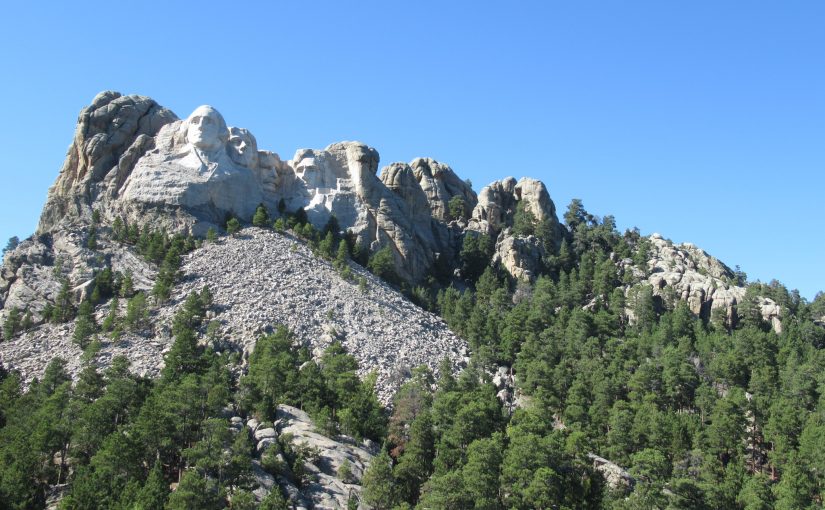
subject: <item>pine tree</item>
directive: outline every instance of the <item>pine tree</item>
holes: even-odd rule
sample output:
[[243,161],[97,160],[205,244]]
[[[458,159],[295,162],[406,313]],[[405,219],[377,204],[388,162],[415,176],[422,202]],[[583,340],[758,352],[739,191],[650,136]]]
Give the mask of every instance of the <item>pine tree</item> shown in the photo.
[[97,250],[97,227],[95,223],[92,223],[89,227],[86,242],[86,247],[91,250]]
[[323,240],[319,243],[319,251],[323,257],[328,258],[332,258],[335,240],[332,231],[328,231],[325,236]]
[[252,223],[254,226],[264,228],[269,226],[270,218],[267,209],[262,203],[257,206],[256,211],[252,219]]
[[116,325],[118,319],[119,303],[119,299],[115,296],[112,300],[110,304],[110,309],[108,313],[101,326],[101,329],[105,332],[109,332],[113,331]]
[[338,247],[335,260],[335,264],[340,270],[348,266],[349,254],[349,250],[346,242],[342,240],[339,244]]
[[97,324],[94,315],[94,308],[89,300],[84,300],[79,307],[75,330],[72,337],[74,342],[79,345],[81,349],[85,349],[88,344],[89,337],[97,331]]
[[12,236],[8,241],[2,252],[2,253],[4,257],[7,252],[14,250],[19,244],[19,238],[16,236]]
[[10,340],[19,330],[20,326],[19,321],[19,310],[17,307],[13,307],[9,312],[6,320],[3,325],[3,335],[6,340]]
[[240,223],[237,218],[232,217],[227,221],[226,225],[226,229],[227,233],[231,235],[237,233],[241,227]]
[[169,494],[168,485],[164,479],[161,462],[157,459],[145,483],[136,496],[133,509],[148,510],[163,508]]
[[526,237],[534,234],[537,221],[534,215],[530,210],[525,200],[520,200],[517,205],[515,213],[513,217],[513,234],[517,236]]
[[145,327],[148,316],[148,310],[146,302],[146,297],[143,292],[139,292],[127,302],[127,308],[124,323],[125,327],[130,331],[135,332]]
[[392,460],[386,451],[382,449],[381,453],[372,460],[372,462],[362,478],[362,501],[375,510],[391,510],[397,501],[397,491],[392,469]]
[[417,502],[421,486],[429,477],[432,473],[435,453],[435,439],[431,414],[427,408],[414,419],[410,428],[410,437],[405,446],[404,452],[398,464],[395,468],[395,477],[398,481],[400,495],[404,500],[413,505]]
[[52,318],[53,322],[61,323],[66,322],[73,318],[75,313],[74,307],[72,304],[70,290],[70,284],[67,278],[62,278],[61,288],[55,301],[54,307],[52,311]]
[[113,222],[112,229],[113,238],[119,242],[123,242],[125,240],[126,232],[122,218],[118,216]]

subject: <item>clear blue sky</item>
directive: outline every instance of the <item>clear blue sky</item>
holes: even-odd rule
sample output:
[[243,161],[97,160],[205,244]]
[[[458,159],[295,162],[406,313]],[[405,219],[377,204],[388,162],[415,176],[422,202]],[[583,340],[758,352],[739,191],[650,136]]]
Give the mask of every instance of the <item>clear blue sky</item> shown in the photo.
[[383,164],[426,155],[447,163],[477,188],[506,175],[537,177],[546,183],[561,215],[572,198],[581,198],[591,214],[614,214],[621,229],[637,225],[645,235],[657,231],[677,242],[692,241],[731,266],[738,264],[753,279],[778,279],[809,299],[825,287],[825,242],[822,205],[825,188],[825,1],[791,2],[732,1],[660,2],[260,2],[201,2],[185,8],[182,2],[66,2],[37,7],[31,2],[7,2],[0,23],[0,104],[6,120],[0,128],[0,240],[30,235],[71,140],[77,114],[102,89],[147,95],[184,117],[199,104],[213,104],[230,124],[250,128],[261,146],[289,159],[297,149],[356,139],[378,148]]

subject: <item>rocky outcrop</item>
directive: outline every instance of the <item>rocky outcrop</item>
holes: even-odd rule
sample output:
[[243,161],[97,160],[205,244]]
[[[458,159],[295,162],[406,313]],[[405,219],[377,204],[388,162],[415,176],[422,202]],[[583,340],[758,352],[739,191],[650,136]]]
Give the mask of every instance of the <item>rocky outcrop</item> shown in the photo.
[[138,290],[150,290],[157,270],[136,255],[134,251],[119,244],[110,242],[102,236],[95,251],[86,247],[87,232],[80,228],[65,226],[52,233],[35,236],[23,241],[16,249],[8,253],[4,259],[0,277],[0,322],[5,319],[12,308],[29,311],[35,323],[41,321],[44,308],[49,303],[54,303],[64,280],[71,283],[70,294],[77,300],[84,298],[91,292],[90,286],[96,274],[108,266],[114,271],[132,275],[134,288]]
[[[330,437],[319,432],[310,416],[302,410],[286,405],[279,405],[276,410],[276,419],[274,423],[259,420],[253,417],[246,420],[239,416],[230,417],[230,430],[234,433],[246,433],[252,441],[255,450],[252,462],[252,473],[256,487],[252,491],[258,501],[262,500],[272,491],[279,491],[287,500],[290,507],[296,510],[334,510],[347,507],[349,500],[360,500],[362,476],[378,451],[378,446],[369,440],[358,442],[350,437],[341,435]],[[303,455],[294,455],[298,451],[302,451]]]
[[523,279],[532,281],[540,272],[542,268],[542,262],[546,256],[546,251],[541,241],[536,236],[521,237],[512,235],[511,229],[505,228],[499,236],[495,248],[493,259],[493,264],[499,264],[506,269],[515,279]]
[[588,453],[588,458],[593,461],[593,466],[596,471],[602,474],[608,487],[614,490],[628,490],[633,489],[636,481],[630,473],[620,466],[608,460],[591,453]]
[[465,209],[464,215],[468,216],[477,204],[478,199],[470,185],[460,179],[449,166],[428,158],[418,158],[409,163],[419,184],[427,198],[432,216],[435,220],[445,221],[459,219],[450,215],[449,204],[454,197],[460,197],[464,202]]
[[513,177],[491,183],[480,192],[468,228],[497,238],[494,263],[500,263],[513,277],[531,279],[538,275],[543,260],[547,255],[544,243],[534,236],[517,236],[512,229],[519,203],[523,203],[525,211],[529,212],[550,243],[558,247],[563,239],[565,230],[559,223],[554,205],[544,184],[536,179],[523,178],[517,182]]
[[[345,436],[339,436],[331,438],[319,433],[310,417],[304,412],[296,408],[280,404],[277,409],[276,428],[281,437],[289,437],[292,444],[301,446],[313,452],[310,461],[305,463],[303,467],[309,478],[300,489],[301,496],[316,510],[333,510],[347,507],[348,501],[352,498],[358,501],[361,491],[361,480],[372,459],[378,452],[379,446],[367,440],[360,444],[353,439]],[[345,464],[350,470],[346,474],[342,468]]]
[[122,95],[109,91],[100,93],[80,115],[75,137],[63,168],[48,197],[37,232],[46,234],[71,225],[88,224],[93,209],[100,211],[106,224],[121,216],[129,223],[149,224],[202,237],[210,227],[220,229],[230,215],[249,222],[259,203],[274,212],[282,199],[291,212],[303,207],[316,228],[323,228],[333,214],[341,228],[352,232],[363,248],[373,252],[390,246],[400,277],[410,282],[422,281],[439,255],[451,263],[460,246],[461,228],[450,224],[449,206],[451,198],[462,197],[466,217],[477,203],[475,192],[446,165],[423,157],[409,164],[393,163],[378,174],[379,152],[359,142],[334,143],[322,150],[300,149],[290,161],[282,162],[277,154],[258,149],[256,138],[246,129],[228,126],[221,114],[211,106],[201,106],[183,121],[147,97]]
[[164,108],[148,97],[132,95],[124,96],[117,92],[107,91],[97,95],[90,105],[81,110],[72,143],[69,148],[64,164],[56,181],[49,191],[47,200],[38,227],[38,233],[52,232],[59,225],[82,219],[88,221],[91,217],[91,206],[103,199],[109,185],[119,186],[129,173],[138,158],[153,148],[153,138],[163,126],[178,119],[173,112]]
[[[645,272],[633,267],[631,260],[621,262],[625,271],[633,271],[640,282],[651,286],[655,295],[670,305],[676,300],[685,301],[692,312],[696,315],[709,320],[715,310],[719,310],[730,325],[737,321],[737,307],[743,303],[747,291],[745,287],[736,284],[734,272],[720,261],[691,243],[675,244],[654,233],[649,238],[649,258]],[[763,319],[772,326],[776,332],[781,332],[781,309],[772,299],[758,296],[758,303]]]
[[372,252],[389,246],[393,254],[397,272],[405,280],[415,282],[425,277],[439,253],[451,254],[456,251],[457,235],[451,232],[447,224],[435,220],[431,215],[427,196],[421,188],[411,167],[402,163],[395,163],[383,169],[380,178],[376,175],[379,155],[376,150],[358,142],[344,142],[330,145],[322,151],[305,149],[298,151],[288,165],[295,170],[295,179],[281,190],[290,209],[304,207],[311,222],[321,229],[333,215],[342,229],[350,231],[360,245]]

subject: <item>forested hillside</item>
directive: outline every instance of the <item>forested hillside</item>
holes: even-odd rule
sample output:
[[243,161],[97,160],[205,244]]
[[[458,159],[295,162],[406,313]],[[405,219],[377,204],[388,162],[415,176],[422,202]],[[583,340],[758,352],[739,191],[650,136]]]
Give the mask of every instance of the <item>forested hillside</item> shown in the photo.
[[[208,343],[211,292],[192,293],[173,320],[174,341],[158,380],[131,376],[125,360],[113,360],[108,370],[96,370],[93,351],[78,381],[73,384],[57,359],[41,379],[25,389],[15,371],[0,371],[0,508],[43,508],[49,496],[60,495],[61,509],[116,508],[287,508],[296,503],[276,488],[260,500],[253,496],[258,480],[251,472],[255,461],[274,477],[287,476],[299,487],[313,483],[313,472],[303,468],[311,454],[281,435],[270,456],[260,455],[247,433],[230,427],[232,415],[272,422],[281,403],[309,411],[320,433],[372,440],[382,448],[360,480],[345,469],[339,476],[364,488],[349,499],[352,508],[492,509],[573,508],[798,509],[822,507],[825,489],[825,297],[809,303],[778,283],[751,283],[735,314],[697,318],[682,299],[657,296],[651,287],[633,284],[631,269],[647,272],[647,240],[636,231],[618,232],[612,219],[592,217],[576,200],[565,216],[568,233],[558,249],[552,247],[536,281],[515,280],[491,263],[494,242],[483,234],[466,233],[459,256],[462,280],[434,268],[426,284],[403,288],[414,301],[439,313],[471,346],[470,365],[455,377],[448,362],[437,377],[427,368],[415,369],[387,409],[380,406],[372,378],[358,379],[358,363],[336,342],[316,361],[282,328],[261,337],[244,370],[236,353],[214,351]],[[293,216],[277,225],[302,235],[320,257],[333,258],[344,273],[352,257],[397,284],[391,262],[380,251],[368,259],[341,235],[317,233]],[[120,293],[110,288],[107,296],[80,304],[79,313],[88,323],[82,341],[128,327],[128,319],[113,317],[114,324],[97,327],[89,310]],[[193,240],[171,255],[157,254],[162,276],[157,294],[168,295],[182,251],[199,248]],[[762,319],[757,297],[768,297],[782,307],[781,334]],[[523,234],[541,233],[542,225],[522,210],[516,224]],[[593,458],[607,459],[623,476],[606,476],[604,463]]]

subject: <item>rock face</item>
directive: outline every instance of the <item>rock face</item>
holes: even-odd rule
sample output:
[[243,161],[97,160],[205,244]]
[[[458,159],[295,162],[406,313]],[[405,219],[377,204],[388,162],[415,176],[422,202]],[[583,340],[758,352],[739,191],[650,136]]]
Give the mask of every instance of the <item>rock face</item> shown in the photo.
[[23,241],[16,249],[6,255],[0,274],[0,319],[4,320],[9,310],[16,308],[31,312],[35,321],[40,321],[46,303],[54,303],[61,287],[61,281],[65,279],[74,283],[70,293],[77,299],[86,297],[95,274],[108,266],[122,273],[131,273],[136,290],[151,290],[156,274],[155,268],[143,261],[132,251],[117,243],[111,243],[102,238],[96,251],[86,248],[86,234],[79,228],[63,228],[51,233],[35,236]]
[[547,255],[543,245],[539,239],[534,236],[520,237],[512,235],[511,229],[507,228],[498,236],[492,263],[499,263],[514,277],[518,279],[532,280],[540,273],[542,261]]
[[497,240],[493,262],[501,264],[514,278],[532,280],[538,273],[541,268],[542,262],[548,255],[545,245],[538,238],[531,236],[524,237],[515,235],[512,229],[518,205],[523,201],[525,210],[531,213],[538,225],[542,225],[551,243],[556,247],[560,245],[566,230],[559,223],[554,205],[544,184],[538,180],[526,178],[516,181],[512,176],[492,183],[481,190],[477,204],[473,211],[468,228],[491,236]]
[[[279,405],[276,410],[276,419],[275,423],[261,422],[254,418],[247,419],[245,428],[243,418],[237,415],[230,418],[229,427],[234,434],[245,433],[251,438],[256,449],[252,461],[252,471],[256,487],[252,491],[258,501],[262,500],[272,491],[278,491],[287,499],[289,507],[298,510],[304,509],[331,510],[346,508],[350,498],[360,499],[362,477],[378,450],[378,446],[368,439],[360,443],[347,436],[328,437],[318,432],[314,423],[307,413],[291,406]],[[294,452],[300,449],[305,452],[301,466],[294,464],[300,461],[294,457],[291,468],[286,453],[287,448]],[[274,457],[277,462],[264,462],[264,456]],[[300,468],[301,475],[295,475]],[[264,465],[268,466],[269,471],[264,469]]]
[[[302,497],[311,504],[311,508],[318,510],[334,510],[347,507],[349,499],[360,495],[362,477],[373,458],[378,452],[378,446],[368,441],[359,445],[353,439],[343,436],[329,438],[317,432],[311,419],[305,412],[290,406],[280,405],[277,409],[277,418],[276,425],[281,436],[289,435],[293,444],[298,444],[317,452],[312,461],[304,464],[304,469],[314,478],[300,489]],[[341,468],[345,463],[349,465],[351,474],[346,480],[341,477]]]
[[124,96],[116,92],[106,91],[97,95],[89,106],[83,109],[80,113],[73,141],[69,148],[65,162],[55,183],[49,191],[47,203],[42,214],[38,228],[39,233],[51,232],[58,224],[65,224],[66,220],[91,219],[91,204],[106,199],[106,192],[113,188],[118,188],[129,175],[137,159],[154,148],[154,137],[164,125],[178,120],[174,113],[162,107],[150,98],[141,96]]
[[210,227],[220,229],[230,215],[249,222],[259,203],[274,212],[282,199],[291,212],[304,207],[311,222],[320,230],[334,214],[341,228],[352,232],[361,246],[371,252],[390,246],[400,276],[411,283],[423,279],[440,254],[450,261],[460,247],[461,229],[450,223],[449,202],[455,196],[461,197],[468,214],[476,205],[476,194],[448,166],[431,159],[415,159],[411,164],[395,163],[384,168],[378,177],[379,152],[359,142],[335,143],[322,150],[299,149],[291,161],[283,162],[272,152],[258,150],[256,138],[246,129],[228,126],[221,114],[211,106],[201,106],[183,121],[148,98],[103,91],[81,112],[74,140],[61,173],[51,190],[37,232],[43,234],[89,222],[93,208],[102,213],[109,224],[118,216],[130,223],[161,225],[172,231],[204,235]]
[[[532,179],[498,181],[483,189],[480,202],[469,185],[460,179],[449,166],[428,158],[418,158],[409,163],[392,163],[378,172],[379,152],[359,142],[334,143],[322,150],[300,149],[285,163],[273,152],[259,150],[254,136],[246,129],[230,126],[215,108],[202,105],[184,120],[147,97],[101,92],[80,115],[74,139],[60,175],[51,190],[38,227],[39,235],[89,223],[93,209],[102,213],[107,224],[120,217],[131,223],[161,225],[172,231],[204,235],[209,228],[221,229],[229,215],[248,222],[260,203],[274,212],[282,199],[291,212],[303,207],[316,228],[323,228],[334,214],[341,229],[350,231],[362,248],[371,252],[390,247],[399,277],[413,284],[424,279],[437,259],[454,265],[465,227],[494,235],[511,224],[517,203],[521,200],[539,221],[548,221],[558,242],[562,233],[553,204],[543,183]],[[513,239],[502,244],[500,262],[517,277],[532,277],[541,254],[533,249],[535,243]],[[456,211],[450,212],[450,202],[457,197]]]
[[[637,274],[638,278],[644,283],[652,286],[654,294],[664,300],[678,299],[686,302],[693,313],[709,320],[714,310],[721,310],[729,323],[737,321],[736,308],[745,300],[746,288],[735,284],[735,275],[733,271],[717,259],[690,243],[676,245],[665,239],[659,234],[652,234],[649,239],[650,249],[646,274]],[[759,297],[758,303],[763,319],[771,325],[775,331],[781,332],[781,311],[779,305],[769,298]],[[625,260],[623,264],[626,270],[632,270],[630,261]]]
[[[139,334],[127,334],[117,343],[104,342],[98,361],[105,366],[116,354],[124,354],[134,363],[133,370],[144,375],[155,375],[162,366],[162,354],[172,343],[170,328],[172,317],[189,293],[209,285],[218,314],[214,317],[221,325],[216,348],[251,351],[257,338],[279,324],[287,326],[318,355],[336,339],[359,361],[362,376],[375,370],[378,376],[377,387],[380,399],[387,404],[395,390],[406,378],[412,368],[425,364],[437,372],[439,362],[446,356],[451,359],[456,369],[465,362],[466,344],[449,330],[442,320],[414,305],[396,291],[356,264],[351,267],[356,279],[346,280],[327,262],[318,258],[302,243],[289,236],[261,229],[247,228],[238,235],[207,244],[184,257],[180,281],[175,287],[170,304],[154,312],[150,320],[152,327]],[[70,342],[74,324],[43,325],[0,344],[0,363],[20,369],[26,381],[40,376],[47,363],[57,355],[69,360],[68,370],[75,376],[80,370],[80,349]],[[57,292],[60,288],[53,275],[54,265],[23,265],[18,273],[25,268],[44,278],[33,278],[29,285],[26,272],[14,285],[13,298],[21,303],[24,288],[35,287],[31,292]],[[119,251],[124,249],[106,244],[113,267],[134,273],[137,288],[149,288],[154,272],[149,263]],[[40,254],[40,249],[21,247],[16,252]],[[102,322],[108,310],[105,306],[98,310],[98,323]],[[69,271],[70,263],[65,263],[62,271]],[[359,285],[358,278],[363,278],[365,285]],[[84,249],[76,248],[81,258]]]

